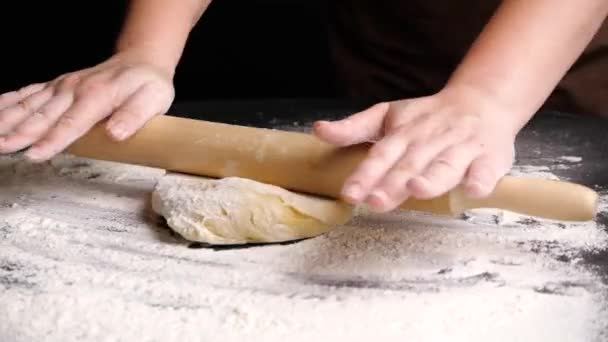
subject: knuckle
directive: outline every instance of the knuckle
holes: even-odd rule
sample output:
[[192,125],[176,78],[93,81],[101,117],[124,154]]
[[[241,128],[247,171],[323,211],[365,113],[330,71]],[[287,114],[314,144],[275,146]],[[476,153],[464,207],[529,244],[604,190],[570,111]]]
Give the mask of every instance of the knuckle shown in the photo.
[[410,125],[402,124],[395,129],[395,134],[404,138],[404,139],[410,135],[411,133],[411,129]]
[[143,73],[139,70],[138,69],[128,65],[126,66],[121,66],[117,68],[114,72],[115,79],[117,82],[132,81],[136,79],[142,80],[142,77],[145,77]]
[[78,121],[76,117],[72,115],[63,115],[59,120],[57,126],[63,128],[68,129],[72,129],[76,127],[77,127],[77,125]]
[[444,159],[439,159],[435,161],[434,160],[430,173],[435,179],[441,177],[439,176],[444,175],[447,173],[451,173],[458,172],[458,166],[453,161]]
[[449,123],[445,126],[442,126],[439,128],[440,132],[449,136],[462,137],[463,139],[472,135],[470,134],[474,132],[474,130],[472,126],[464,125],[457,123]]
[[32,119],[37,120],[44,120],[48,119],[48,117],[47,108],[44,107],[39,109],[33,113],[33,115]]
[[21,96],[27,96],[33,92],[36,89],[42,85],[39,83],[35,83],[19,88],[16,92],[17,94]]
[[147,79],[149,78],[149,72],[145,69],[143,68],[130,66],[128,65],[119,70],[119,74],[124,77],[132,78]]
[[427,148],[426,148],[425,144],[424,144],[417,142],[412,142],[407,148],[407,152],[408,158],[415,160],[419,159],[419,157],[425,153]]
[[17,90],[16,93],[19,96],[27,96],[29,92],[29,89],[31,89],[28,85],[27,87],[23,87]]
[[22,112],[28,113],[32,111],[33,108],[31,99],[27,98],[18,102],[18,109]]
[[389,153],[388,149],[386,145],[379,143],[377,143],[371,147],[369,151],[369,159],[377,160],[380,161],[384,161],[389,159]]
[[84,96],[84,97],[100,95],[105,93],[108,89],[107,83],[105,81],[97,79],[89,79],[82,82],[78,87],[76,93],[77,96]]
[[389,110],[391,107],[391,102],[386,101],[382,101],[378,103],[377,106],[386,110]]
[[419,164],[416,160],[416,158],[414,158],[410,155],[407,155],[396,163],[395,166],[395,170],[400,173],[403,173],[408,174],[413,173],[420,169]]
[[434,168],[432,168],[438,172],[442,172],[446,169],[450,171],[456,171],[458,168],[454,160],[449,159],[445,158],[440,158],[434,161]]
[[38,125],[43,124],[48,124],[50,118],[49,117],[47,113],[43,110],[39,110],[33,113],[33,115],[23,124],[28,124],[28,126]]
[[81,76],[75,73],[71,74],[69,74],[62,77],[58,80],[58,88],[61,90],[65,90],[74,88],[81,80]]
[[146,87],[145,86],[144,91],[157,98],[165,100],[172,100],[175,95],[175,91],[171,84],[167,84],[163,82],[156,82],[148,84],[150,85]]
[[399,111],[391,110],[389,110],[386,115],[384,124],[385,130],[396,129],[400,129],[402,125],[403,119],[403,115],[401,115]]
[[404,108],[409,106],[416,102],[412,99],[404,99],[396,102],[396,103],[399,107]]
[[395,108],[394,112],[399,113],[417,111],[422,108],[425,108],[420,104],[422,103],[421,99],[404,99],[406,100],[401,100],[396,102],[395,104]]

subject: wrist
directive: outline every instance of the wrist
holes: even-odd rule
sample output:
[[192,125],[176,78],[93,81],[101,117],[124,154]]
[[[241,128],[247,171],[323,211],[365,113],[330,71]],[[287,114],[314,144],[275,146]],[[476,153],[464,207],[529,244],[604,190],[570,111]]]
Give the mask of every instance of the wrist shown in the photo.
[[492,116],[501,116],[500,119],[506,132],[515,135],[522,129],[538,110],[531,103],[526,103],[525,98],[518,100],[513,97],[505,96],[504,92],[501,92],[494,88],[479,83],[479,84],[457,80],[450,80],[440,92],[440,95],[464,101],[475,101],[474,107],[480,111],[477,115]]
[[174,76],[180,56],[175,56],[175,54],[167,53],[167,50],[148,44],[143,43],[133,44],[121,44],[120,41],[115,50],[114,59],[119,59],[128,63],[147,64],[155,67],[172,78]]
[[181,57],[191,30],[199,17],[207,6],[210,0],[202,0],[172,1],[160,0],[131,0],[127,16],[115,46],[115,54],[124,55],[157,67],[173,75]]

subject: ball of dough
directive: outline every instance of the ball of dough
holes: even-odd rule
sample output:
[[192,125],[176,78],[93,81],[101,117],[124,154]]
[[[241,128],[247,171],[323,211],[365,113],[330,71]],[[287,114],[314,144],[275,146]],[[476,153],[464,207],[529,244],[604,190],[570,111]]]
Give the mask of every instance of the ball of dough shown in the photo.
[[317,236],[346,223],[353,215],[353,207],[340,201],[292,192],[276,186],[238,177],[231,177],[219,179],[211,179],[179,174],[167,174],[159,180],[152,194],[152,208],[158,214],[163,216],[171,228],[187,240],[215,244],[232,244],[281,242]]

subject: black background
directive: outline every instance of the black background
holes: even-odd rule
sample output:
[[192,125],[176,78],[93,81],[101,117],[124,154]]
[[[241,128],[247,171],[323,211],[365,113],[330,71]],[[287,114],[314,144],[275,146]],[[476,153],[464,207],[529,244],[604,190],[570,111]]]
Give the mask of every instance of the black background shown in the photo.
[[[176,101],[187,101],[213,99],[333,97],[332,68],[328,53],[323,1],[277,0],[215,0],[192,32],[175,78]],[[97,64],[109,56],[122,23],[127,0],[95,1],[13,2],[4,5],[0,17],[0,27],[2,34],[2,47],[0,89],[3,93],[34,82],[50,80],[63,73]]]

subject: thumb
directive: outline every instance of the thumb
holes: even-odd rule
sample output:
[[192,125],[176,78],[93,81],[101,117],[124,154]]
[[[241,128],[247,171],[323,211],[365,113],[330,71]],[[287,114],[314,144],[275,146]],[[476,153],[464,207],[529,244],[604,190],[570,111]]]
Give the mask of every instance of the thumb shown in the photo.
[[155,91],[152,84],[146,84],[132,95],[121,105],[115,110],[106,124],[106,128],[111,138],[120,141],[128,138],[143,126],[148,120],[157,115],[162,115],[168,110],[173,99],[173,93],[167,90]]
[[482,155],[472,162],[465,176],[464,183],[465,194],[474,198],[483,198],[490,195],[494,190],[498,182],[504,175],[508,173],[510,166],[506,157],[498,153],[490,155]]
[[379,103],[362,111],[352,115],[344,119],[332,122],[326,121],[318,121],[314,123],[313,128],[315,135],[326,142],[340,146],[346,146],[365,142],[373,140],[377,138],[382,134],[384,118],[389,110],[390,103]]

